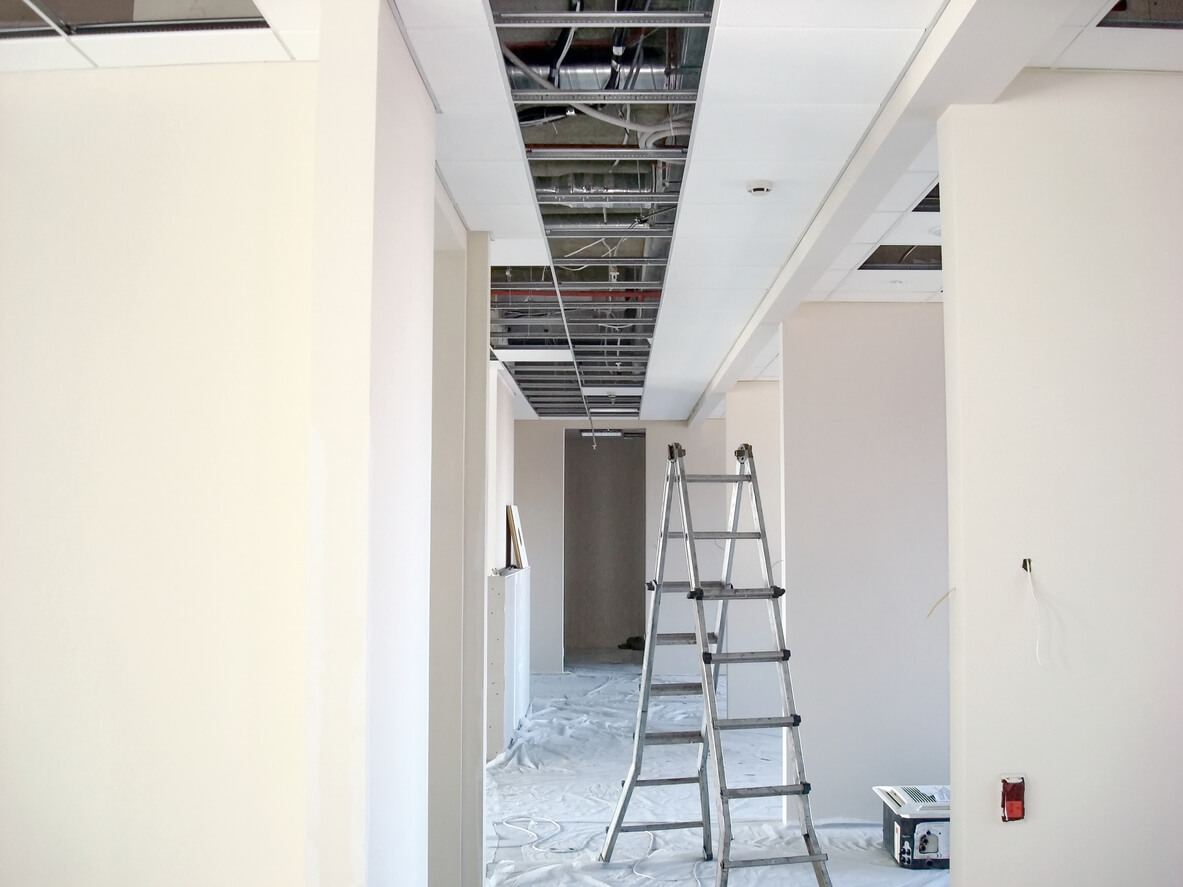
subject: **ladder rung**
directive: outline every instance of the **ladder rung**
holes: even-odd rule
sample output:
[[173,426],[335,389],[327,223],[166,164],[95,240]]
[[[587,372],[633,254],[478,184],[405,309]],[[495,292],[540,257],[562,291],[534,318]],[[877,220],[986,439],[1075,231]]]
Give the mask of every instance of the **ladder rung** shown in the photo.
[[[662,592],[683,591],[688,591],[691,587],[689,581],[670,581],[661,583]],[[722,589],[724,586],[721,580],[708,580],[700,583],[701,587],[705,589]],[[650,581],[647,585],[651,591],[656,587],[656,583]]]
[[787,661],[790,657],[790,651],[785,650],[777,651],[750,651],[726,653],[713,653],[707,652],[703,654],[704,664],[721,664],[745,662],[774,662]]
[[775,727],[798,727],[801,723],[800,715],[796,714],[790,716],[719,719],[715,725],[718,729],[751,729]]
[[697,731],[659,731],[657,732],[645,732],[644,737],[645,743],[655,745],[700,743],[702,739],[701,733]]
[[688,474],[684,476],[687,483],[729,483],[742,482],[750,480],[750,475],[744,473],[742,474]]
[[684,777],[654,778],[646,779],[637,779],[635,785],[639,787],[646,787],[699,784],[699,776],[686,776]]
[[785,796],[808,795],[810,791],[810,783],[797,784],[730,788],[723,791],[722,795],[725,800],[759,798]]
[[685,683],[672,683],[652,684],[650,688],[651,695],[656,696],[691,695],[701,695],[702,691],[701,683],[695,682],[687,682]]
[[[654,639],[655,645],[693,645],[697,643],[696,635],[692,632],[684,632],[682,633],[665,633],[656,635]],[[713,632],[709,632],[707,637],[709,643],[713,644],[717,642],[717,635]]]
[[791,856],[750,859],[733,859],[722,861],[721,865],[725,869],[762,866],[795,864],[825,862],[828,858],[828,854],[814,854]]
[[665,830],[700,828],[702,827],[702,820],[697,821],[671,822],[640,823],[621,825],[619,829],[620,832],[631,832]]
[[[743,540],[758,540],[762,538],[762,534],[757,531],[721,531],[710,530],[706,531],[694,531],[692,537],[696,540],[726,540],[730,539]],[[669,539],[685,539],[685,531],[672,531],[667,534]]]
[[701,591],[695,590],[690,591],[688,595],[691,599],[714,600],[770,600],[778,598],[785,594],[785,590],[777,586],[738,588],[733,587],[710,589],[705,584]]

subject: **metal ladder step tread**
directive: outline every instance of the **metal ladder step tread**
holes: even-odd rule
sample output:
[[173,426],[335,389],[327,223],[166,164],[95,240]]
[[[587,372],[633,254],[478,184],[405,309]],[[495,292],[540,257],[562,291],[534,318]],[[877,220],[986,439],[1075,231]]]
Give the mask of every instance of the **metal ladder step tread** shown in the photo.
[[[760,540],[764,535],[757,531],[729,531],[708,530],[704,531],[692,531],[693,540]],[[668,539],[686,539],[685,531],[671,531],[668,535]]]
[[725,801],[758,798],[795,796],[804,795],[809,795],[811,786],[808,782],[798,784],[737,787],[725,789],[722,794]]
[[778,598],[785,594],[785,590],[777,586],[738,588],[733,587],[714,589],[690,590],[687,595],[693,599],[722,601],[741,600],[770,600]]
[[[669,581],[661,583],[661,589],[663,593],[677,591],[687,591],[691,589],[691,584],[687,581]],[[722,589],[729,586],[724,586],[723,582],[718,580],[710,581],[702,581],[700,586],[705,589]],[[651,591],[656,588],[656,583],[650,581],[647,585]]]
[[661,745],[674,744],[692,744],[702,742],[702,734],[697,731],[647,731],[644,735],[645,744]]
[[628,824],[620,825],[619,832],[632,832],[666,830],[702,828],[703,824],[701,820],[696,821],[672,822],[659,822]]
[[686,776],[684,777],[650,778],[641,778],[636,780],[635,785],[638,787],[649,787],[679,785],[695,785],[699,783],[699,776]]
[[700,682],[672,682],[668,683],[659,683],[651,684],[650,692],[652,696],[678,696],[701,695],[702,691],[702,687]]
[[776,662],[787,661],[790,657],[790,651],[785,650],[777,651],[756,651],[721,653],[703,653],[703,660],[708,664]]
[[[681,632],[679,633],[663,633],[657,634],[654,638],[654,645],[697,645],[697,640],[696,635],[692,632]],[[717,643],[717,635],[713,632],[708,632],[708,642],[712,644]]]
[[684,479],[688,483],[729,483],[744,482],[750,480],[750,475],[745,474],[687,474]]
[[750,867],[825,862],[829,855],[822,853],[817,854],[749,859],[731,859],[723,861],[720,865],[725,869],[729,869]]
[[718,720],[715,725],[719,730],[740,729],[753,729],[775,727],[798,727],[801,723],[800,715],[795,714],[790,716],[770,717],[736,718],[722,719]]

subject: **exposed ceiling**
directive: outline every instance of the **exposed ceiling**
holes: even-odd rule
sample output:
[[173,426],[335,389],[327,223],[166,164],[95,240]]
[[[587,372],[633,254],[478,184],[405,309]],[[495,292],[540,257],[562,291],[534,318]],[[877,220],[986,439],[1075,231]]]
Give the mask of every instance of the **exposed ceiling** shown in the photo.
[[[519,416],[584,416],[698,420],[717,413],[727,390],[742,378],[775,378],[779,364],[778,324],[803,300],[924,301],[941,299],[935,122],[950,103],[993,102],[1023,67],[1183,71],[1183,0],[934,0],[389,0],[438,108],[437,170],[465,225],[492,233],[494,330],[491,342],[520,386]],[[247,61],[313,60],[317,54],[320,0],[0,0],[0,71]],[[615,15],[570,31],[571,16]],[[561,16],[548,22],[497,17],[541,13]],[[622,23],[617,13],[650,14],[655,20]],[[614,120],[591,120],[586,107]]]

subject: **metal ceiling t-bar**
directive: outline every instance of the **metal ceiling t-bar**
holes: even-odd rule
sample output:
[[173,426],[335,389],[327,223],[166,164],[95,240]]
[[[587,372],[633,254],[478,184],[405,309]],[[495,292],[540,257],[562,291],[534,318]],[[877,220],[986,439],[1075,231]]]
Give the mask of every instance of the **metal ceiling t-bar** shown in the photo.
[[512,101],[517,104],[545,105],[594,104],[694,104],[697,100],[697,90],[686,89],[680,90],[627,90],[621,89],[599,90],[523,89],[513,89],[511,93]]
[[539,192],[536,196],[539,205],[593,206],[608,205],[676,205],[680,194],[676,191],[660,192],[635,192],[629,193],[600,191],[574,193]]
[[599,223],[569,223],[565,224],[545,224],[545,236],[557,238],[565,237],[570,238],[602,237],[639,238],[651,237],[662,238],[672,238],[673,226],[616,225]]
[[656,147],[652,148],[630,147],[567,146],[561,147],[527,146],[526,151],[529,160],[570,161],[658,160],[672,162],[686,162],[687,147]]
[[569,28],[588,27],[607,28],[639,28],[662,27],[699,28],[710,27],[711,13],[707,12],[558,12],[554,13],[494,13],[494,24],[500,28]]

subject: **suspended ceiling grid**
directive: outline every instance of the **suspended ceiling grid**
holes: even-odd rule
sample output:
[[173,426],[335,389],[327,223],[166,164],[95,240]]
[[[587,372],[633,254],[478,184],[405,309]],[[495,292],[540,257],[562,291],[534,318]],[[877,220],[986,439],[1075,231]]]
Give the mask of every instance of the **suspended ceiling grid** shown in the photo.
[[492,270],[492,346],[538,417],[636,418],[639,413],[675,220],[711,15],[709,0],[578,0],[573,3],[538,0],[493,0],[491,6],[549,252],[547,265],[496,265]]

